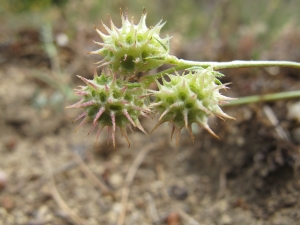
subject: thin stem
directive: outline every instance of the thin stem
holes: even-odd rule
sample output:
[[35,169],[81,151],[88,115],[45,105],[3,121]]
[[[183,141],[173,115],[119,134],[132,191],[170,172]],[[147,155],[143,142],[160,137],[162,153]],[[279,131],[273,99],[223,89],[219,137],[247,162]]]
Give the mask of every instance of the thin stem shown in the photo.
[[282,92],[270,94],[260,95],[256,95],[252,96],[242,97],[237,100],[233,100],[228,103],[229,104],[223,105],[223,107],[228,106],[234,106],[244,104],[255,103],[259,102],[272,101],[282,100],[284,99],[299,98],[300,96],[300,91],[290,91],[288,92]]
[[228,62],[203,62],[189,61],[180,59],[179,61],[178,59],[179,64],[177,65],[185,65],[196,66],[207,67],[211,66],[214,70],[228,69],[233,68],[242,68],[263,67],[290,67],[300,69],[300,63],[288,61],[243,61],[239,60]]
[[156,79],[168,73],[171,73],[175,71],[187,69],[192,67],[197,66],[205,68],[207,67],[211,67],[215,70],[227,69],[234,68],[242,68],[275,67],[290,67],[298,69],[300,69],[300,63],[296,62],[286,61],[247,61],[237,60],[229,62],[202,62],[179,59],[174,56],[169,56],[167,60],[166,59],[166,63],[171,64],[176,66],[158,73],[149,75],[143,77],[141,81],[144,82],[146,86],[148,86]]

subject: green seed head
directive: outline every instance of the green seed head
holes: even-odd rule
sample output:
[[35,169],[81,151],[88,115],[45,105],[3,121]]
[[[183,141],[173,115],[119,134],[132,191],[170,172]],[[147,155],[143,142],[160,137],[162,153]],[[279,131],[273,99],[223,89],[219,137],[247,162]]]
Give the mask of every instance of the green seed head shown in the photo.
[[79,76],[78,77],[85,82],[87,86],[81,86],[75,90],[77,95],[82,96],[81,100],[73,105],[66,107],[69,108],[81,108],[85,111],[75,119],[75,121],[83,118],[79,127],[85,123],[91,121],[93,125],[92,130],[97,126],[99,127],[97,137],[97,139],[102,129],[107,126],[112,135],[113,144],[115,147],[115,135],[116,127],[119,127],[122,134],[126,139],[129,146],[129,142],[126,130],[126,126],[130,124],[138,128],[145,133],[146,133],[140,123],[138,116],[148,114],[149,110],[144,102],[146,97],[144,89],[123,81],[110,76],[108,77],[104,74],[98,76],[95,71],[95,75],[93,81]]
[[91,54],[100,54],[105,58],[97,64],[101,67],[107,65],[114,72],[116,72],[126,76],[156,68],[164,64],[169,52],[169,37],[162,39],[159,35],[161,29],[165,23],[159,22],[156,26],[148,28],[146,25],[146,13],[144,10],[140,22],[135,26],[132,19],[130,22],[128,19],[127,13],[121,14],[122,20],[122,28],[116,28],[111,19],[111,26],[110,30],[106,25],[102,24],[108,33],[108,35],[104,34],[97,29],[96,30],[103,40],[104,43],[94,42],[102,47],[101,49],[91,52]]
[[224,113],[219,106],[227,100],[231,99],[220,94],[218,90],[226,88],[226,84],[221,84],[217,77],[221,75],[220,73],[214,71],[210,68],[205,69],[197,68],[185,75],[179,76],[178,74],[174,75],[168,75],[170,81],[163,80],[163,86],[156,80],[159,90],[153,93],[157,100],[148,107],[153,108],[161,114],[159,121],[153,130],[154,130],[160,125],[165,122],[169,122],[173,124],[172,137],[175,130],[177,135],[176,142],[178,144],[180,132],[183,127],[189,129],[192,140],[194,139],[191,126],[194,122],[203,127],[216,137],[218,136],[210,129],[208,122],[208,117],[211,115],[215,115],[223,119],[223,117],[233,119],[233,118]]

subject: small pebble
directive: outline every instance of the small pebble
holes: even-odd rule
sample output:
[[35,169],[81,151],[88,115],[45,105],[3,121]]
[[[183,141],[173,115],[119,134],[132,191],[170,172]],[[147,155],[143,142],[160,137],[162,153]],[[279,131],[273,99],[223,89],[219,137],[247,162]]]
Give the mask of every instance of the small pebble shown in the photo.
[[287,105],[287,118],[291,119],[296,120],[299,122],[300,122],[300,101],[297,102],[292,104]]
[[7,210],[8,211],[12,210],[14,207],[14,203],[11,197],[7,196],[3,196],[0,200],[0,206]]
[[177,213],[173,212],[169,214],[167,218],[167,221],[166,221],[168,225],[179,225],[180,223],[180,217]]
[[185,187],[177,186],[179,185],[174,185],[170,188],[169,192],[171,196],[178,200],[183,200],[187,198],[188,194],[188,192],[186,188]]
[[115,173],[111,175],[109,179],[109,183],[115,188],[117,188],[121,187],[121,186],[123,183],[123,177],[119,174]]
[[232,224],[232,220],[229,215],[225,214],[223,214],[221,218],[221,223],[225,225],[230,224]]
[[69,42],[69,40],[68,36],[64,33],[58,33],[56,36],[56,41],[58,46],[67,46]]

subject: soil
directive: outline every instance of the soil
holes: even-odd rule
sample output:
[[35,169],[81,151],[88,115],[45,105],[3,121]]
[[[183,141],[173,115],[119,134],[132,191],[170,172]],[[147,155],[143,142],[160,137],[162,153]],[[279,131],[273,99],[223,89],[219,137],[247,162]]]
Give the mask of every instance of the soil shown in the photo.
[[[299,129],[299,114],[291,113],[292,106],[296,107],[297,99],[273,102],[264,102],[232,107],[224,107],[224,111],[237,119],[223,121],[217,118],[211,118],[210,125],[221,140],[216,139],[203,129],[195,127],[195,144],[190,140],[188,132],[182,131],[178,147],[170,139],[171,127],[165,124],[148,137],[136,129],[130,134],[131,148],[117,133],[117,145],[114,150],[111,145],[107,145],[107,134],[104,130],[96,144],[96,133],[87,135],[90,129],[89,125],[84,126],[74,133],[77,124],[72,122],[80,112],[75,110],[63,110],[65,106],[74,103],[74,99],[67,98],[57,89],[52,87],[43,77],[47,77],[51,80],[62,79],[71,89],[82,83],[74,75],[79,74],[89,78],[93,73],[93,64],[97,59],[93,57],[85,56],[83,46],[89,46],[93,49],[91,31],[80,31],[86,35],[77,37],[66,46],[62,47],[57,46],[59,59],[65,77],[58,77],[54,74],[50,59],[43,49],[38,30],[26,30],[13,31],[10,37],[23,36],[1,43],[0,56],[0,223],[5,225],[80,224],[95,225],[100,224],[111,225],[123,223],[129,225],[139,224],[196,225],[295,225],[300,224]],[[291,69],[272,69],[243,69],[222,71],[227,75],[221,82],[232,82],[231,89],[226,92],[227,96],[234,97],[300,89],[299,71]],[[265,56],[276,56],[276,52],[280,51],[279,59],[300,61],[299,53],[293,51],[296,43],[279,39],[277,48],[264,52]],[[158,118],[141,120],[147,131],[151,131]],[[177,55],[187,55],[192,46],[178,49]],[[294,40],[300,40],[299,32],[285,36]],[[228,51],[227,60],[235,59],[234,52]],[[278,123],[272,124],[269,115],[274,115]],[[205,45],[206,51],[210,45]],[[224,51],[225,47],[218,51]]]

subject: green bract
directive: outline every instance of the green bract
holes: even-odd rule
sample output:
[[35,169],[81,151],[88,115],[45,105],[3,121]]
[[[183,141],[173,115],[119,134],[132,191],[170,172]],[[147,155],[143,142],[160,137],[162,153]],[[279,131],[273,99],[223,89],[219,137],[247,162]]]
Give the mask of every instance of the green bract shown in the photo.
[[137,25],[134,25],[133,20],[129,21],[128,18],[127,13],[121,15],[122,19],[122,28],[116,28],[111,19],[111,30],[104,23],[103,25],[109,35],[104,34],[97,29],[96,30],[103,40],[104,43],[94,42],[99,45],[103,47],[98,50],[90,52],[92,54],[100,54],[105,58],[97,64],[101,67],[107,65],[113,72],[120,73],[121,76],[131,76],[136,74],[136,73],[159,67],[165,63],[169,52],[169,37],[162,39],[159,35],[161,29],[165,23],[159,22],[156,26],[148,28],[146,25],[146,12],[144,11],[140,21]]
[[159,121],[153,130],[154,130],[164,122],[169,122],[173,124],[172,137],[175,130],[177,133],[176,143],[178,143],[180,132],[183,127],[189,129],[191,138],[194,139],[191,126],[194,122],[203,127],[216,137],[218,136],[210,129],[208,122],[208,117],[211,115],[215,115],[221,118],[225,117],[227,118],[234,119],[233,118],[224,113],[219,106],[227,100],[231,99],[220,94],[218,90],[226,88],[226,84],[221,84],[217,78],[221,74],[214,71],[210,68],[205,69],[195,68],[195,70],[185,74],[168,75],[170,82],[163,79],[163,83],[161,84],[156,80],[159,90],[154,92],[154,96],[156,97],[156,101],[148,106],[161,114]]
[[78,102],[66,108],[81,108],[85,111],[74,120],[84,119],[82,121],[78,127],[79,127],[91,120],[93,124],[91,132],[98,124],[99,127],[97,137],[98,138],[101,130],[106,126],[112,134],[113,145],[115,146],[115,135],[116,127],[119,127],[122,134],[126,139],[129,145],[126,129],[126,126],[130,124],[138,128],[145,133],[146,133],[140,123],[138,116],[148,114],[149,110],[145,104],[145,97],[147,97],[145,90],[132,84],[116,78],[115,76],[107,76],[103,73],[99,77],[96,72],[93,80],[89,80],[80,76],[77,76],[85,82],[87,86],[79,86],[79,88],[75,90],[77,95],[82,96],[82,99]]

